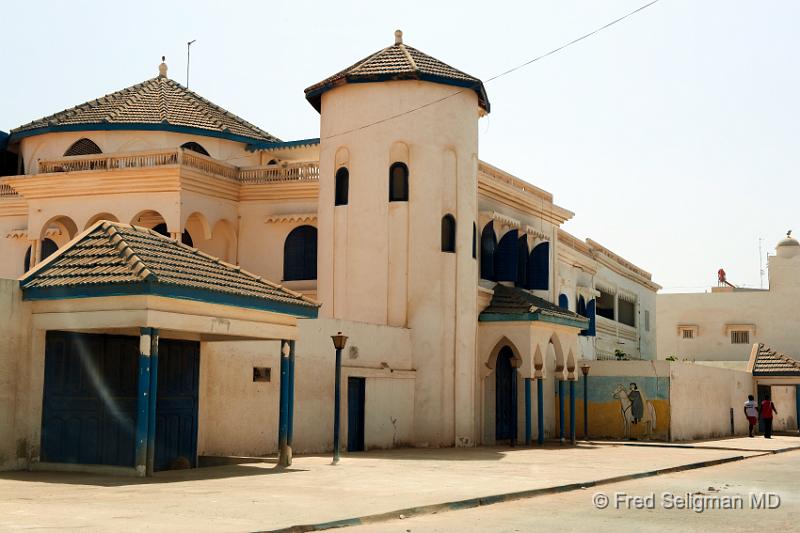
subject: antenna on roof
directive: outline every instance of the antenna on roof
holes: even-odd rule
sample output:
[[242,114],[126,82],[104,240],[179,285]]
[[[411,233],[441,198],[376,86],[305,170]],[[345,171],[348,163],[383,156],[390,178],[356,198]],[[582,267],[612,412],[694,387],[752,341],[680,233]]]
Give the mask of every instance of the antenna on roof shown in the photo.
[[763,265],[763,260],[762,243],[763,239],[760,237],[758,238],[759,258],[759,264],[760,284],[760,288],[763,289],[764,287],[764,277],[765,271]]
[[194,39],[188,42],[187,43],[187,64],[186,85],[187,89],[189,87],[189,83],[190,61],[190,48],[193,43],[197,41]]

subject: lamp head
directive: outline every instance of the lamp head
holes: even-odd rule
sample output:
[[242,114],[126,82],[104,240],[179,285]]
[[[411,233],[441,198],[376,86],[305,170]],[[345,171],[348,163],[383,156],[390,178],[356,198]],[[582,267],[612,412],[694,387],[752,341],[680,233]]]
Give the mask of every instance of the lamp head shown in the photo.
[[340,331],[335,335],[331,336],[334,345],[337,350],[341,350],[345,347],[348,337],[343,335]]

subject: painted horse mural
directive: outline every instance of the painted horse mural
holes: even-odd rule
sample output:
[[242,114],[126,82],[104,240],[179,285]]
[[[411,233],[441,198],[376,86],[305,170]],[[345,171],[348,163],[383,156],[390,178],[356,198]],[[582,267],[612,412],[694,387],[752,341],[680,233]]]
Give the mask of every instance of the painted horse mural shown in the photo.
[[613,392],[613,397],[619,401],[621,415],[623,420],[624,430],[623,434],[624,438],[630,438],[630,430],[632,424],[637,425],[640,423],[644,424],[644,430],[641,437],[649,438],[653,430],[656,429],[656,414],[652,402],[648,401],[643,391],[640,391],[636,383],[630,383],[630,389],[626,390],[623,385],[618,385]]

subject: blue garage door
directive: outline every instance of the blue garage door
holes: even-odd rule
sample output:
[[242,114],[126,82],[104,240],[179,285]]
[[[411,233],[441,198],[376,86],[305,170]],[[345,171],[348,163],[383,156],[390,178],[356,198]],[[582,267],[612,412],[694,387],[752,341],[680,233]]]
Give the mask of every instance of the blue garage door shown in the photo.
[[[46,337],[45,371],[42,423],[42,461],[48,462],[134,466],[139,337],[85,334],[50,331]],[[170,467],[177,457],[186,457],[190,466],[195,466],[197,425],[197,400],[199,361],[199,346],[196,342],[161,340],[160,350],[156,437],[156,469]]]

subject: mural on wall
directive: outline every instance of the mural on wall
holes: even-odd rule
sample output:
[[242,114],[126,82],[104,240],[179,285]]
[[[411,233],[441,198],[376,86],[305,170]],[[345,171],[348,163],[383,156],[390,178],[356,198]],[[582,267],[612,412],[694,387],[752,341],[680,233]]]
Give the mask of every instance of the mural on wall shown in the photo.
[[[590,375],[588,379],[588,396],[589,436],[596,438],[635,439],[650,439],[669,440],[670,407],[669,402],[669,377],[643,376],[594,376]],[[576,412],[577,428],[583,428],[583,377],[580,375],[576,388]]]
[[615,389],[611,396],[619,401],[620,412],[623,423],[623,438],[631,438],[631,425],[642,424],[644,429],[641,435],[644,438],[650,438],[653,430],[657,428],[657,422],[656,412],[652,402],[648,401],[646,395],[640,391],[636,382],[631,382],[627,391],[621,383]]

